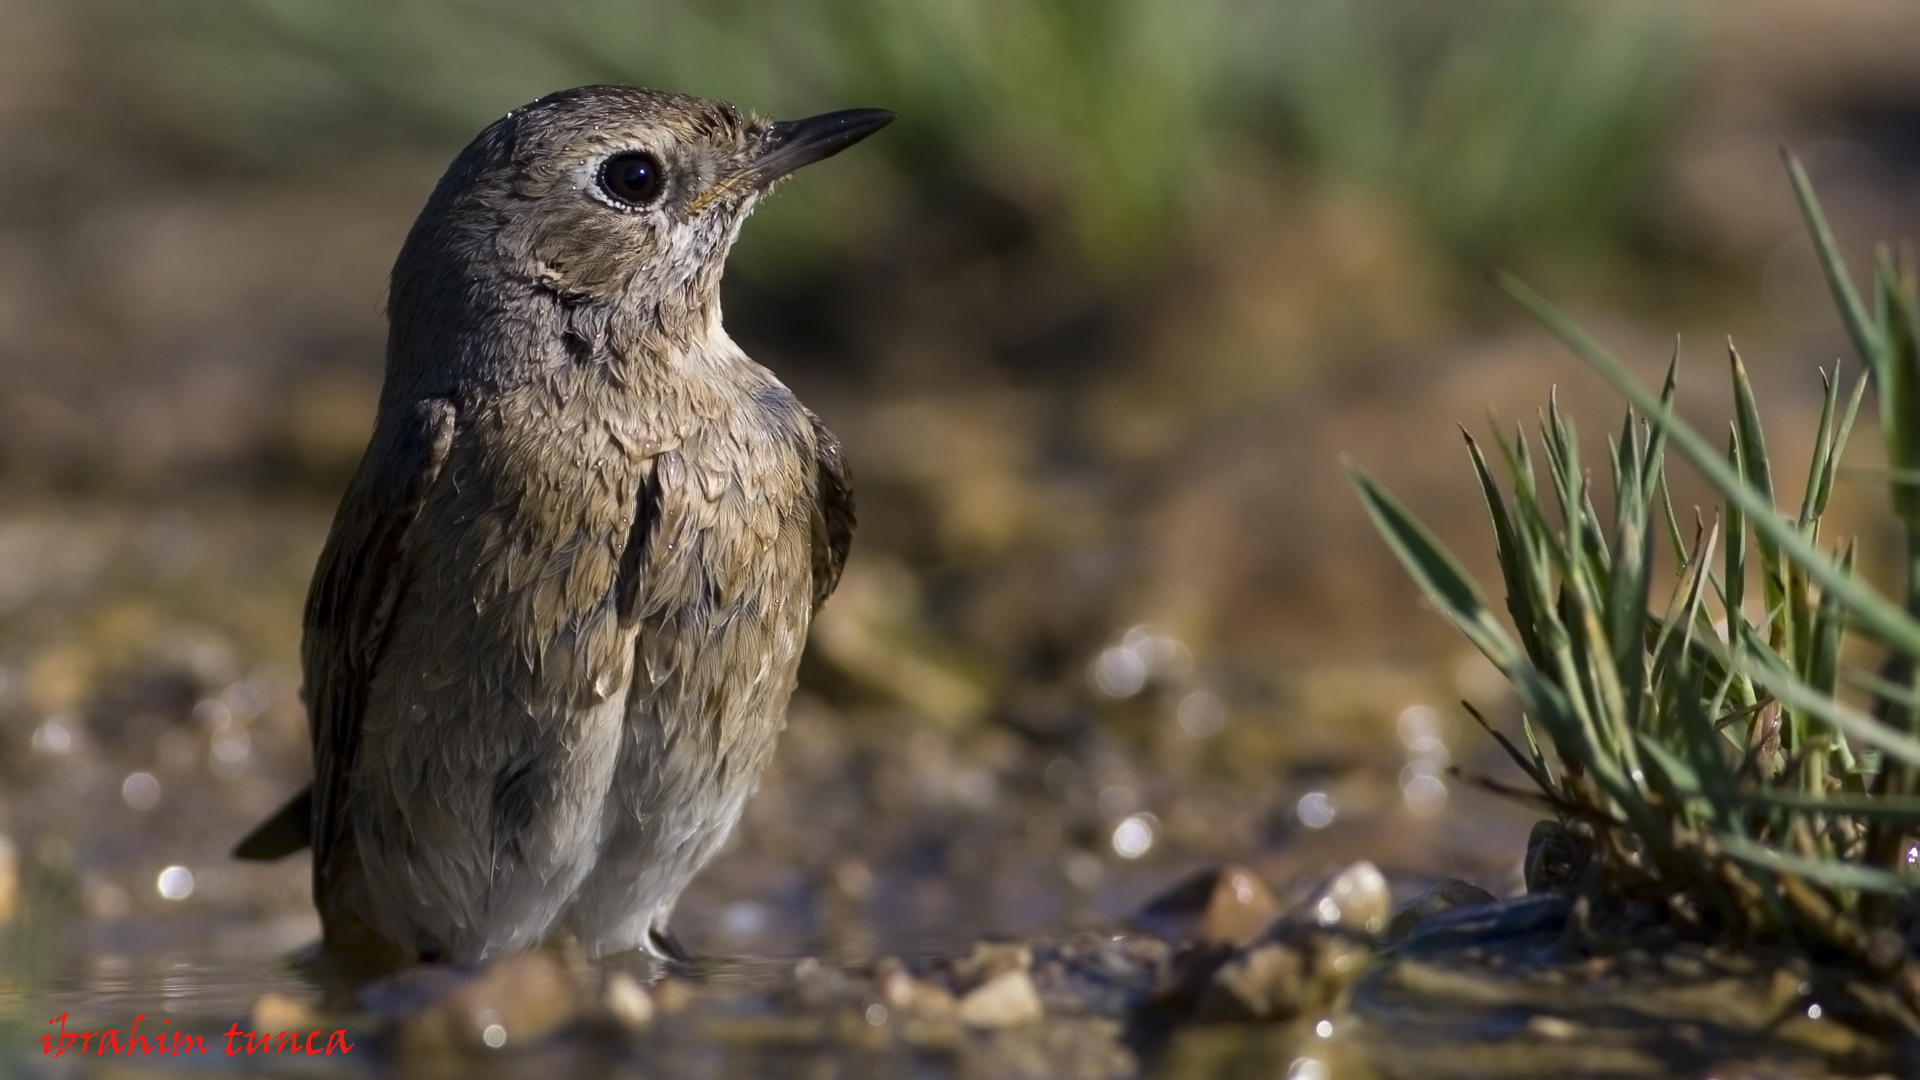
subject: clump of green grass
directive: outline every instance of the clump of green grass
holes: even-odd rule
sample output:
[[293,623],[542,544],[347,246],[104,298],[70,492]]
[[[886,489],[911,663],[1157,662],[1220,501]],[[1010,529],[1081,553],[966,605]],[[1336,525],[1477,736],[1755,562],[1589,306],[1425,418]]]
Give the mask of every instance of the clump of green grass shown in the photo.
[[[1802,169],[1789,157],[1789,175],[1864,372],[1849,389],[1830,371],[1803,498],[1793,514],[1776,508],[1774,476],[1751,387],[1737,353],[1730,358],[1735,412],[1727,447],[1717,447],[1674,412],[1673,366],[1658,393],[1635,380],[1611,354],[1515,278],[1496,274],[1497,283],[1632,403],[1625,426],[1607,447],[1612,513],[1602,516],[1572,428],[1554,405],[1543,418],[1538,459],[1524,432],[1496,443],[1508,484],[1505,490],[1471,437],[1468,450],[1491,514],[1511,631],[1456,561],[1402,505],[1356,467],[1352,476],[1375,523],[1429,598],[1508,678],[1524,711],[1524,748],[1501,740],[1563,823],[1592,835],[1601,890],[1664,899],[1664,920],[1718,940],[1787,942],[1836,950],[1874,970],[1911,972],[1901,898],[1920,890],[1912,832],[1920,825],[1920,694],[1913,675],[1920,641],[1920,307],[1914,276],[1882,250],[1868,300],[1856,290]],[[1884,488],[1904,535],[1904,594],[1890,599],[1854,576],[1855,545],[1824,534],[1823,521],[1845,446],[1869,383],[1877,395],[1888,463]],[[1716,518],[1683,527],[1667,490],[1668,451],[1686,460],[1724,501]],[[1848,665],[1842,646],[1853,634],[1871,640],[1887,658],[1875,673]],[[1659,544],[1669,548],[1679,573],[1655,604],[1653,568]],[[1846,702],[1843,687],[1872,699],[1870,710]]]

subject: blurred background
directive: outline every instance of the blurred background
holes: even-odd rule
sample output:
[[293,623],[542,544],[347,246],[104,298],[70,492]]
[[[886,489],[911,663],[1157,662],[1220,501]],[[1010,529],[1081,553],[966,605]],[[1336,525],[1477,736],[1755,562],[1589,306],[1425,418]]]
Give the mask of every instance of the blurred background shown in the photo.
[[[1823,365],[1845,350],[1788,194],[1778,150],[1801,153],[1857,266],[1876,240],[1920,232],[1920,8],[1900,0],[1456,0],[793,0],[779,5],[641,0],[0,0],[0,921],[12,921],[14,970],[106,984],[182,956],[269,956],[313,937],[304,858],[266,867],[230,863],[225,850],[309,776],[297,657],[301,598],[333,509],[365,441],[381,376],[384,277],[406,229],[447,160],[483,125],[522,102],[567,85],[618,80],[724,98],[771,116],[885,105],[901,118],[879,137],[791,182],[749,224],[725,278],[729,330],[840,433],[856,474],[862,526],[842,586],[820,618],[781,752],[734,843],[682,904],[680,931],[701,952],[859,956],[1109,921],[1194,866],[1237,859],[1279,886],[1353,858],[1373,858],[1405,887],[1444,873],[1509,891],[1533,815],[1445,777],[1449,763],[1498,774],[1499,760],[1456,701],[1512,721],[1499,681],[1417,599],[1349,492],[1342,453],[1383,478],[1488,581],[1490,540],[1456,427],[1531,421],[1554,384],[1598,455],[1621,407],[1482,282],[1488,264],[1512,267],[1651,375],[1684,335],[1683,411],[1707,427],[1723,423],[1726,334],[1754,369],[1778,459],[1805,458]],[[1869,575],[1888,546],[1867,490],[1857,496]],[[1870,464],[1877,436],[1863,417],[1855,460]]]

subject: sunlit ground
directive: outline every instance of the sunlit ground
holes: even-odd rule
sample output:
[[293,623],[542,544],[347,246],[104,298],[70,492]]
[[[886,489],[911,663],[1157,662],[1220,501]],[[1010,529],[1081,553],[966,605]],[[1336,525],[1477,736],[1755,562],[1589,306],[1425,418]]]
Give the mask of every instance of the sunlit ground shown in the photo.
[[[1710,429],[1724,417],[1723,342],[1732,333],[1758,383],[1777,460],[1804,461],[1824,364],[1843,352],[1775,155],[1783,141],[1802,151],[1853,255],[1877,237],[1920,233],[1920,85],[1900,47],[1920,30],[1896,7],[1815,17],[1790,4],[1701,4],[1687,55],[1602,224],[1548,244],[1508,235],[1475,248],[1432,185],[1344,171],[1345,147],[1231,131],[1192,149],[1194,198],[1162,216],[1152,192],[1101,202],[1108,148],[1032,149],[1058,117],[1020,111],[1024,83],[962,84],[996,141],[967,142],[966,107],[922,120],[895,99],[817,100],[819,88],[728,75],[700,91],[767,95],[763,108],[896,104],[895,148],[822,166],[749,226],[727,299],[734,335],[841,433],[857,479],[863,525],[839,592],[822,613],[778,756],[733,843],[681,901],[675,926],[695,951],[744,981],[808,955],[850,965],[963,950],[974,939],[1106,929],[1194,868],[1238,862],[1290,899],[1356,858],[1374,861],[1403,897],[1444,875],[1513,894],[1533,810],[1484,793],[1449,770],[1513,778],[1459,701],[1510,727],[1514,710],[1499,681],[1416,597],[1353,501],[1339,458],[1349,454],[1428,519],[1485,583],[1495,580],[1486,528],[1455,425],[1530,423],[1553,387],[1596,451],[1620,406],[1477,283],[1480,258],[1514,264],[1648,374],[1685,338],[1682,408]],[[314,107],[286,148],[247,139],[283,99],[182,75],[196,49],[267,48],[222,22],[116,21],[122,7],[7,2],[0,54],[0,193],[0,604],[0,993],[0,1044],[34,1055],[49,1015],[97,1028],[142,1012],[223,1029],[266,992],[313,998],[286,958],[317,935],[302,859],[265,867],[229,861],[230,845],[309,776],[297,654],[302,593],[378,393],[383,276],[412,213],[472,122],[405,96],[336,99],[286,91],[281,63],[257,85]],[[502,64],[500,80],[460,99],[485,119],[550,86],[608,76],[602,69]],[[1842,490],[1837,519],[1858,524],[1867,574],[1882,573],[1890,536],[1863,496]],[[853,77],[834,92],[944,101],[904,71]]]

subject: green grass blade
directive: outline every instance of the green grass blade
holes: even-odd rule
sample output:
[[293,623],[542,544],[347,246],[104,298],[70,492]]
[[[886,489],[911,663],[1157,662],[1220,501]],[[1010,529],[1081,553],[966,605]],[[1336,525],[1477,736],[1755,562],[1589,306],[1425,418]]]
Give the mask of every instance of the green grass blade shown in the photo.
[[[1642,628],[1649,606],[1649,577],[1653,540],[1649,489],[1642,483],[1640,459],[1630,442],[1619,449],[1615,498],[1615,539],[1603,615],[1605,633],[1612,646],[1611,661],[1618,678],[1627,727],[1641,728],[1645,715],[1643,693],[1646,683],[1646,643]],[[1633,420],[1629,411],[1629,439]]]
[[[1914,296],[1915,286],[1910,278],[1904,282],[1883,251],[1876,285],[1884,328],[1882,363],[1876,368],[1888,467],[1899,472],[1920,469],[1920,300]],[[1920,544],[1920,489],[1903,484],[1890,490],[1895,513],[1908,532],[1910,547]],[[1920,584],[1909,582],[1910,591]]]
[[[1727,541],[1722,574],[1720,579],[1722,607],[1730,626],[1744,619],[1747,567],[1746,561],[1749,531],[1746,524],[1747,516],[1737,503],[1730,502],[1724,507],[1727,523]],[[1728,445],[1725,459],[1735,477],[1743,477],[1742,466],[1743,457],[1738,430],[1730,425]]]
[[[1802,671],[1809,685],[1831,696],[1838,685],[1840,645],[1845,625],[1845,615],[1838,602],[1831,594],[1822,593],[1810,619],[1807,649],[1803,657]],[[1839,566],[1850,574],[1856,557],[1854,545],[1849,543],[1840,555]]]
[[1684,795],[1696,797],[1704,794],[1704,785],[1699,774],[1692,765],[1679,757],[1658,738],[1649,733],[1636,733],[1636,740],[1641,750],[1647,754],[1669,778],[1675,791]]
[[1463,428],[1462,433],[1491,518],[1495,535],[1496,553],[1506,587],[1508,611],[1528,655],[1537,664],[1545,656],[1535,628],[1541,618],[1534,608],[1527,586],[1527,554],[1519,545],[1513,520],[1508,513],[1504,498],[1476,441]]
[[[1728,352],[1735,409],[1733,421],[1739,458],[1739,472],[1748,487],[1767,505],[1766,516],[1776,517],[1774,484],[1762,426],[1750,381],[1743,362],[1730,340]],[[1789,571],[1782,561],[1779,545],[1765,531],[1756,529],[1756,544],[1765,608],[1782,612],[1774,627],[1778,643],[1792,642],[1797,628],[1803,621],[1788,585]]]
[[1705,583],[1707,576],[1706,565],[1711,559],[1718,534],[1717,526],[1704,531],[1696,540],[1693,550],[1683,561],[1682,575],[1665,617],[1659,621],[1653,649],[1653,669],[1657,678],[1663,677],[1664,672],[1678,667],[1681,660],[1689,654],[1703,604]]
[[1891,681],[1875,673],[1851,669],[1843,671],[1843,680],[1856,688],[1864,690],[1885,701],[1913,711],[1920,711],[1920,691],[1913,687]]
[[1799,523],[1803,531],[1807,531],[1819,517],[1831,488],[1838,463],[1841,448],[1836,446],[1834,427],[1838,402],[1838,365],[1831,376],[1824,368],[1820,370],[1823,392],[1821,413],[1817,426],[1799,518]]
[[1813,240],[1821,266],[1845,325],[1858,353],[1869,369],[1877,375],[1881,374],[1884,339],[1879,327],[1869,314],[1853,283],[1830,227],[1800,161],[1789,151],[1784,156],[1794,194]]
[[1899,824],[1920,825],[1920,798],[1841,792],[1837,793],[1813,794],[1781,789],[1761,789],[1737,793],[1733,798],[1743,804],[1776,808],[1800,812],[1877,819]]
[[1521,721],[1522,732],[1529,756],[1538,772],[1554,784],[1556,792],[1563,782],[1549,764],[1541,748],[1537,734],[1530,719],[1523,714]]
[[1657,479],[1658,492],[1663,511],[1664,532],[1668,542],[1670,553],[1677,567],[1683,570],[1687,568],[1687,551],[1682,530],[1675,511],[1668,482],[1663,472]]
[[[1484,640],[1505,639],[1474,582],[1452,556],[1408,510],[1350,461],[1344,463],[1364,505],[1379,531],[1431,601],[1451,620],[1459,624],[1478,645]],[[1490,655],[1497,664],[1507,657]],[[1504,654],[1508,649],[1495,649]]]
[[[1643,451],[1641,469],[1649,495],[1656,482],[1664,479],[1666,432],[1662,429],[1648,423],[1643,418],[1639,424],[1647,434]],[[1680,344],[1676,336],[1674,350],[1670,357],[1659,400],[1670,409],[1677,392],[1677,373]]]
[[1728,349],[1735,408],[1734,425],[1739,437],[1738,441],[1742,470],[1749,484],[1771,504],[1774,497],[1774,487],[1764,433],[1750,381],[1743,362],[1730,340]]
[[1769,650],[1754,641],[1751,647],[1739,652],[1736,663],[1785,706],[1801,710],[1844,734],[1883,751],[1888,756],[1911,765],[1920,765],[1920,740],[1838,701],[1806,683]]
[[[1853,422],[1860,414],[1860,400],[1866,397],[1866,384],[1868,377],[1863,370],[1858,379],[1853,380],[1853,394],[1847,398],[1847,410],[1839,418],[1839,423],[1826,454],[1826,476],[1820,485],[1820,501],[1812,503],[1812,516],[1815,520],[1826,512],[1826,505],[1834,496],[1834,486],[1839,478],[1839,462],[1847,450],[1847,438],[1853,434]],[[1839,366],[1834,364],[1834,380],[1839,380]]]
[[[1823,593],[1809,621],[1807,651],[1802,662],[1807,681],[1811,686],[1831,698],[1837,689],[1840,671],[1840,655],[1845,627],[1845,616],[1838,603],[1830,594]],[[1849,772],[1855,763],[1849,742],[1842,734],[1834,732],[1833,752],[1841,775]],[[1824,756],[1811,756],[1808,762],[1814,771],[1806,786],[1815,791],[1825,791],[1826,770]],[[1854,562],[1854,546],[1849,543],[1840,559],[1842,568],[1851,573]]]
[[1899,893],[1920,890],[1920,875],[1899,874],[1856,863],[1833,860],[1817,860],[1786,853],[1735,835],[1716,833],[1715,838],[1729,857],[1760,869],[1788,873],[1827,887],[1881,893]]

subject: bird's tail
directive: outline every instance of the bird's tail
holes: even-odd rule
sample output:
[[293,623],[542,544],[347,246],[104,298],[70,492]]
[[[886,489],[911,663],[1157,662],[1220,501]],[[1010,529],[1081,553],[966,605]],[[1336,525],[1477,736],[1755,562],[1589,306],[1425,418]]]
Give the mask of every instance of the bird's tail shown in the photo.
[[272,861],[296,852],[311,845],[313,792],[310,784],[279,810],[244,837],[234,848],[232,854],[237,859],[255,861]]

